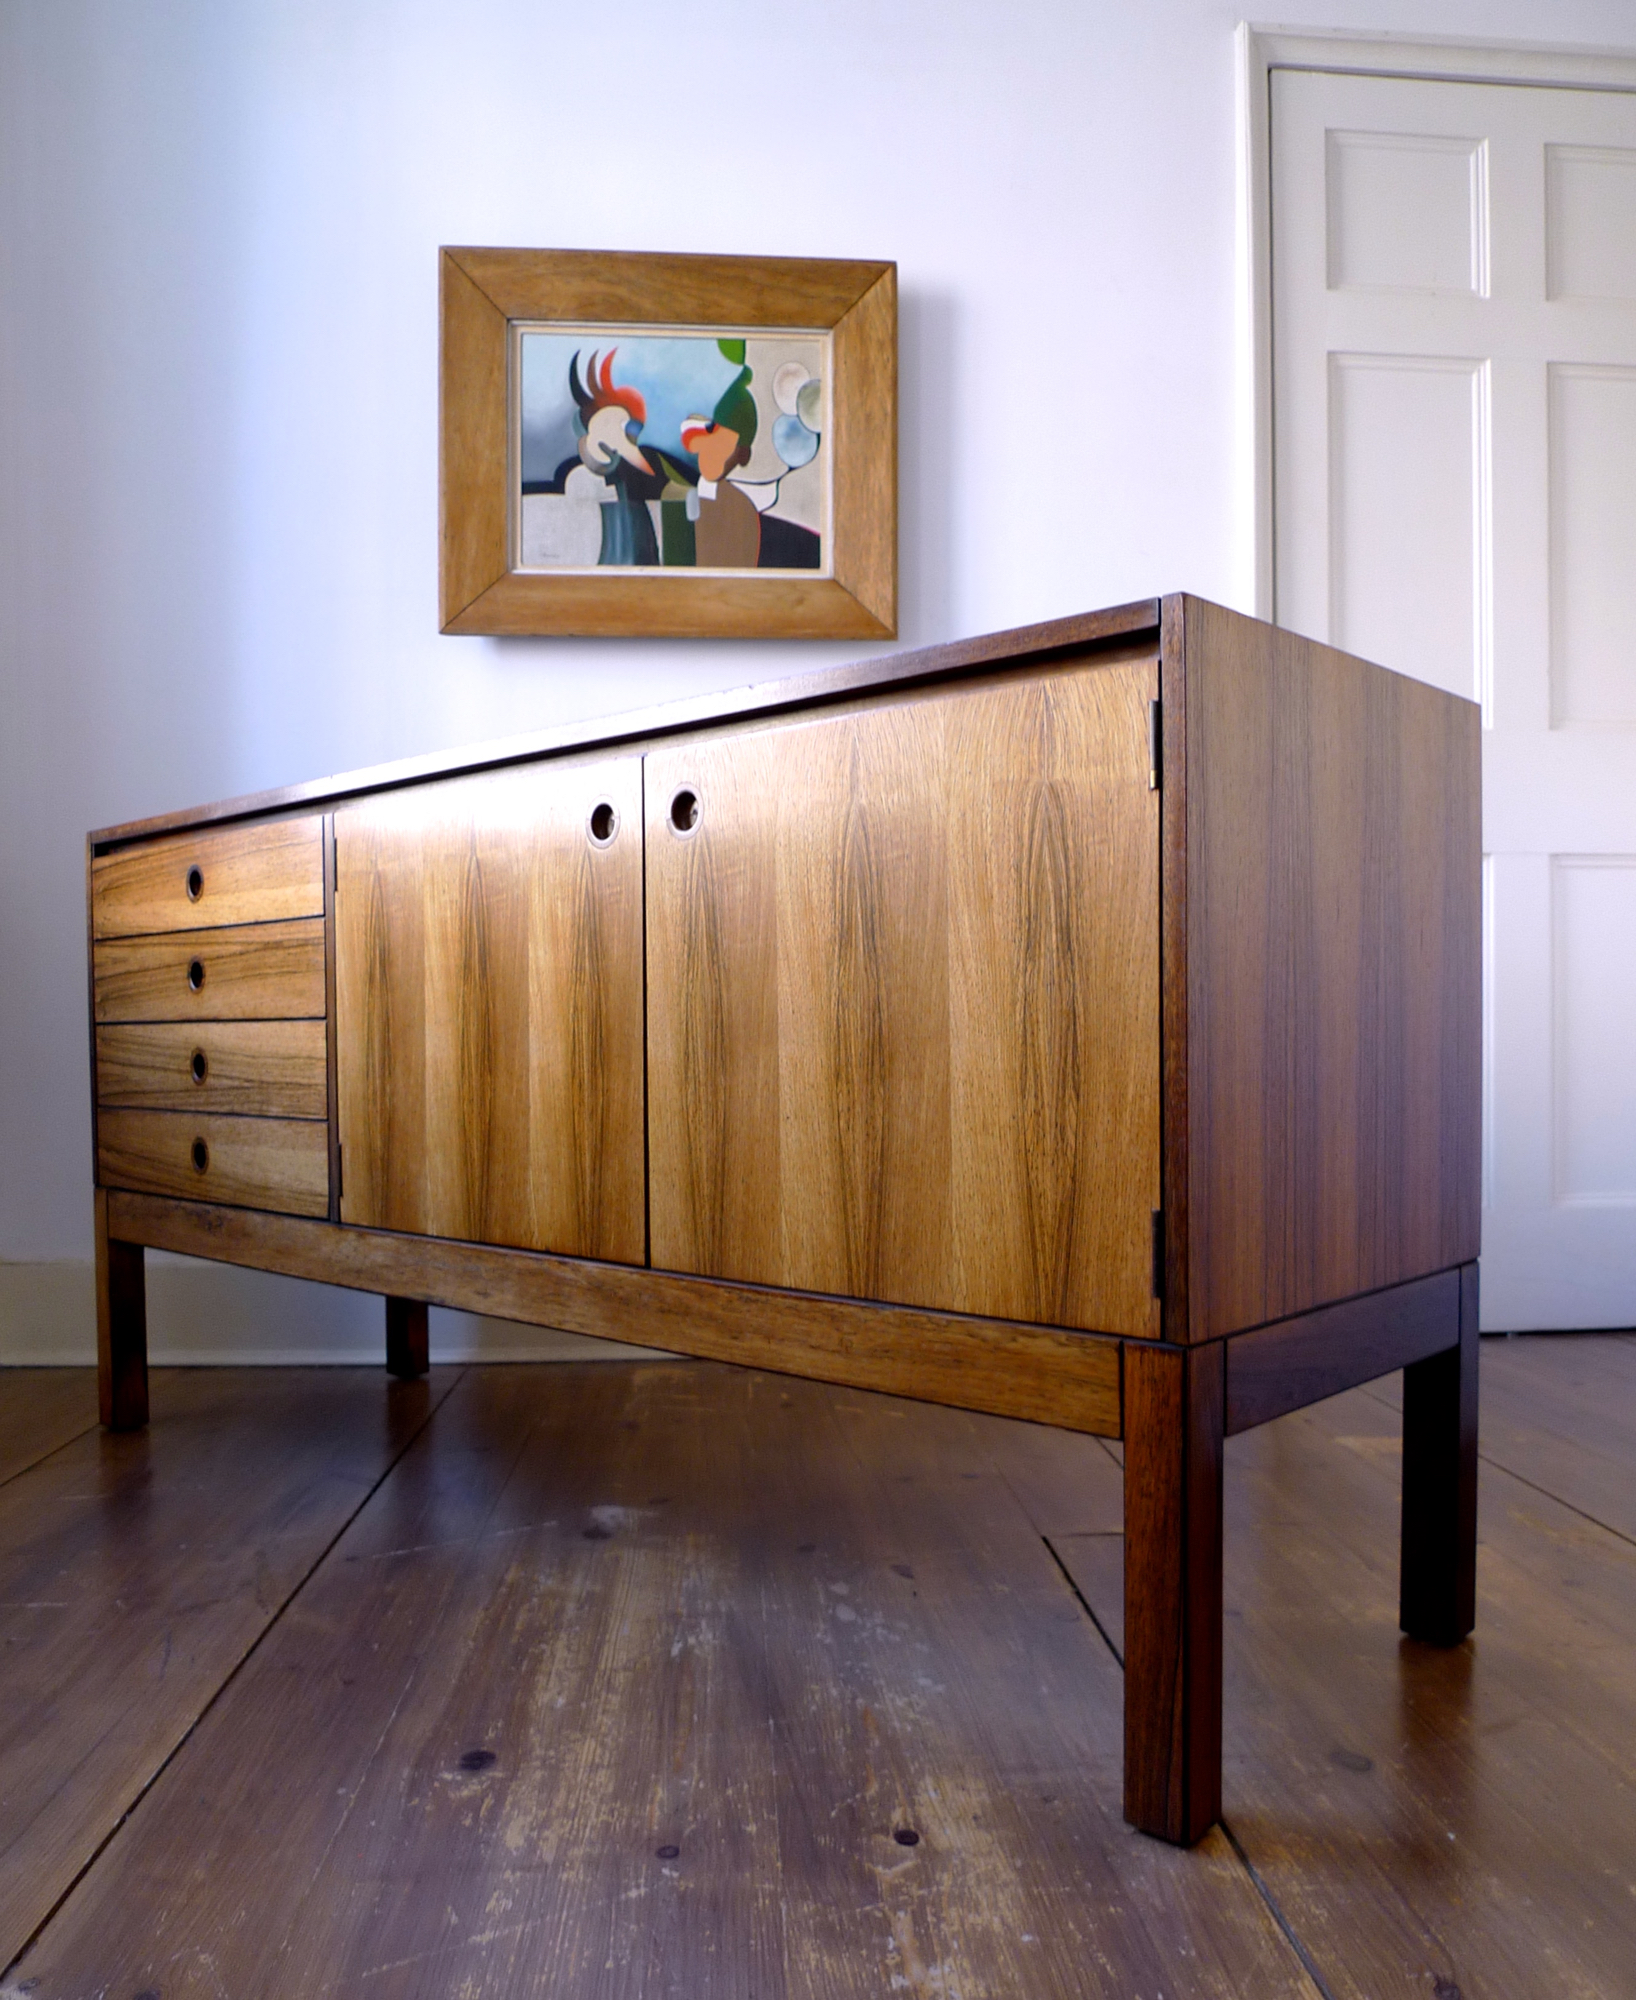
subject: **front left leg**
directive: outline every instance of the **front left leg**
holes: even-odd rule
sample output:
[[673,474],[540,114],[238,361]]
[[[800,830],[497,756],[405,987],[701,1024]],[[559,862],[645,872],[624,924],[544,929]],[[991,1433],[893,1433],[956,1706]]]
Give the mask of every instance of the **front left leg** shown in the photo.
[[1132,1340],[1124,1343],[1125,1651],[1125,1818],[1141,1830],[1174,1843],[1191,1846],[1221,1816],[1224,1347],[1219,1341],[1182,1349]]

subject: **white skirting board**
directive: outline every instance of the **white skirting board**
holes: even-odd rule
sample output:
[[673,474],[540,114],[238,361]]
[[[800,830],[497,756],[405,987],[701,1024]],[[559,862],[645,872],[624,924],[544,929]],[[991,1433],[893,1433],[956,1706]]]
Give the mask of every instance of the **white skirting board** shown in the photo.
[[[150,1251],[146,1256],[149,1359],[156,1366],[240,1366],[383,1365],[384,1309],[380,1297],[253,1270]],[[94,1364],[96,1356],[93,1266],[88,1262],[0,1262],[0,1367]],[[435,1307],[430,1314],[430,1355],[433,1363],[673,1359],[649,1349]]]

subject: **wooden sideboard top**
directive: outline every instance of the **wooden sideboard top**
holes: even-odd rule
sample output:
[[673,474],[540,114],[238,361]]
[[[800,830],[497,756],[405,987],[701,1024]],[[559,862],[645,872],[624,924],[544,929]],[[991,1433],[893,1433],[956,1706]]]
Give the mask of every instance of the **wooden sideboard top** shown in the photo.
[[380,766],[98,829],[89,836],[93,854],[138,839],[364,795],[409,784],[568,752],[660,737],[721,722],[746,720],[899,686],[926,685],[992,667],[1030,664],[1078,648],[1160,634],[1160,599],[1148,598],[1120,606],[916,650],[894,653],[739,688],[692,697],[608,718],[591,718],[483,744],[394,761]]

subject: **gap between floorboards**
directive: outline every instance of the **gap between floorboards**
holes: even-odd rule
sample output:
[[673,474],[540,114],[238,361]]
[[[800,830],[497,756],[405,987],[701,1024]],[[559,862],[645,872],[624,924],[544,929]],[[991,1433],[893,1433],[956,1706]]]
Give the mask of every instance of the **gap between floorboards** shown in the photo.
[[[1515,1466],[1482,1450],[1479,1442],[1479,1460],[1554,1502],[1580,1518],[1619,1539],[1628,1546],[1636,1547],[1636,1537],[1580,1507],[1560,1493],[1518,1471]],[[1377,1392],[1374,1384],[1363,1385],[1366,1395],[1401,1419],[1400,1407]],[[1482,1434],[1479,1415],[1479,1441]]]
[[8,1980],[39,1940],[203,1722],[226,1693],[365,1508],[464,1377],[467,1369],[456,1365],[446,1369],[447,1386],[428,1407],[421,1422],[405,1437],[400,1447],[283,1598],[263,1626],[172,1746],[143,1782],[8,1964],[0,1968],[0,1983]]
[[48,1463],[51,1458],[92,1431],[100,1428],[98,1420],[94,1419],[79,1430],[63,1438],[56,1444],[41,1452],[39,1456],[15,1467],[9,1472],[0,1475],[0,1488]]
[[[1227,1819],[1223,1816],[1219,1822],[1226,1838],[1254,1890],[1308,1975],[1322,2000],[1336,2000],[1334,1993],[1322,1976],[1312,1955],[1284,1913],[1269,1886],[1255,1867]],[[1123,1672],[1124,1657],[1049,1537],[1041,1536],[1042,1541],[1068,1587]]]

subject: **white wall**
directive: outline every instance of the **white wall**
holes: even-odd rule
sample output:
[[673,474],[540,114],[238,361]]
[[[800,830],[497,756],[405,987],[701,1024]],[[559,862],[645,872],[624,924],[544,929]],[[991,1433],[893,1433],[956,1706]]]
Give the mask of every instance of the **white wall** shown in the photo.
[[[84,1260],[90,1242],[82,846],[87,827],[648,700],[792,672],[857,650],[839,646],[454,639],[436,633],[436,248],[441,242],[896,257],[901,289],[901,643],[916,645],[1179,587],[1249,603],[1248,440],[1240,412],[1235,289],[1234,8],[1208,0],[690,0],[627,0],[623,8],[485,0],[0,0],[0,1260]],[[1636,43],[1632,0],[1357,0],[1278,10],[1284,19],[1479,36]],[[374,1339],[374,1319],[302,1294],[337,1339]],[[686,109],[690,92],[730,108],[703,118]]]

